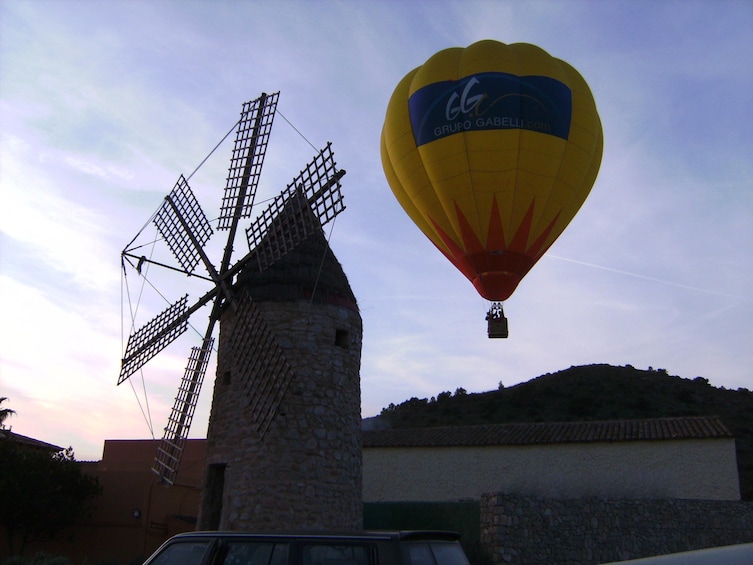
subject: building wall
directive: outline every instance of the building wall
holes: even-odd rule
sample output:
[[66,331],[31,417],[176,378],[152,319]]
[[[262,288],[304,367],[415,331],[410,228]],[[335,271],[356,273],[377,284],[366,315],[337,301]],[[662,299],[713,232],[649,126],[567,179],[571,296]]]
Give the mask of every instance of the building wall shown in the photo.
[[595,497],[618,498],[677,498],[723,500],[740,500],[740,495],[734,439],[686,439],[677,441],[648,441],[597,443],[581,443],[491,447],[389,448],[368,448],[364,450],[364,500],[369,502],[409,500],[420,501],[437,501],[479,499],[485,491],[558,498]]
[[[739,498],[733,439],[631,442],[479,448],[364,448],[364,501],[442,501],[464,499],[481,500],[482,537],[486,546],[507,563],[594,563],[607,554],[613,559],[752,540],[753,503],[730,500],[677,500],[709,497],[726,491],[731,499]],[[207,441],[189,439],[175,486],[165,489],[150,470],[159,441],[147,440],[106,440],[102,461],[84,464],[87,472],[99,477],[104,490],[89,521],[60,537],[59,542],[29,547],[30,552],[42,550],[71,557],[77,562],[139,562],[172,534],[194,529]],[[327,426],[317,430],[308,448],[332,462],[344,458],[352,471],[352,450],[329,449]],[[315,481],[323,480],[322,473],[299,464],[294,453],[288,453],[290,473],[311,473]],[[310,390],[301,392],[299,402],[325,393],[312,382]],[[293,503],[280,499],[277,513],[294,512]],[[270,481],[274,468],[262,463],[263,481]],[[546,547],[551,559],[537,561],[538,547]],[[544,488],[547,481],[559,480],[560,490]],[[677,493],[661,494],[658,479],[664,480],[664,490]],[[291,403],[284,408],[294,414],[299,406]],[[239,446],[227,445],[228,453],[236,453]],[[677,482],[675,491],[668,487],[667,481]],[[326,473],[340,474],[331,465]],[[622,553],[604,553],[619,547]],[[663,537],[673,543],[661,545]],[[253,476],[239,478],[251,482]],[[269,515],[263,504],[259,510]]]
[[187,441],[182,462],[174,486],[167,488],[161,484],[157,475],[151,472],[159,440],[105,440],[102,461],[81,463],[84,472],[98,478],[103,493],[93,501],[90,518],[75,527],[60,533],[55,540],[29,544],[25,555],[33,555],[40,551],[55,555],[64,555],[76,563],[140,563],[171,535],[195,529],[200,491],[200,481],[205,455],[205,441],[192,439]]

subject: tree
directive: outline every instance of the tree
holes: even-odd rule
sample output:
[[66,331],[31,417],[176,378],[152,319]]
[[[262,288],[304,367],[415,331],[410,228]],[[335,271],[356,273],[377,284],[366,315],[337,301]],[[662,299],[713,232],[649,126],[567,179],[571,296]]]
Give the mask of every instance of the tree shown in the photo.
[[9,438],[0,441],[0,523],[4,526],[10,555],[22,555],[27,543],[49,539],[87,514],[89,504],[101,491],[98,479],[83,472],[71,448],[55,453],[21,445]]
[[[0,429],[4,428],[4,423],[7,418],[15,413],[15,411],[11,409],[5,408],[0,408]],[[0,404],[1,404],[9,399],[6,397],[0,397]]]

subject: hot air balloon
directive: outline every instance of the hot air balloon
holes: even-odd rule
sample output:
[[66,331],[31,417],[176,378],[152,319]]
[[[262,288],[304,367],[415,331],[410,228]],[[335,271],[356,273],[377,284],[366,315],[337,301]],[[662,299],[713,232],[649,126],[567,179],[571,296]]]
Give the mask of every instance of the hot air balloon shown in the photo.
[[507,324],[502,307],[524,277],[558,237],[582,206],[597,176],[603,149],[602,127],[590,89],[575,68],[531,44],[506,44],[486,39],[464,48],[450,48],[439,52],[401,79],[389,101],[381,137],[381,158],[388,183],[401,206],[422,231],[492,305],[487,317],[490,337],[507,337]]

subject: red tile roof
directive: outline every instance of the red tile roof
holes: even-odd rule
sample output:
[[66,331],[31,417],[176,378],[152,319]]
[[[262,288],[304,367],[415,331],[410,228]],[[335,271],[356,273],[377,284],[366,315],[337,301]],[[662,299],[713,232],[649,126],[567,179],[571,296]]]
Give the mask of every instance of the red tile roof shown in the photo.
[[434,447],[523,445],[567,443],[641,441],[734,438],[718,416],[691,417],[583,422],[540,423],[523,423],[405,429],[371,430],[363,432],[363,448],[392,447]]

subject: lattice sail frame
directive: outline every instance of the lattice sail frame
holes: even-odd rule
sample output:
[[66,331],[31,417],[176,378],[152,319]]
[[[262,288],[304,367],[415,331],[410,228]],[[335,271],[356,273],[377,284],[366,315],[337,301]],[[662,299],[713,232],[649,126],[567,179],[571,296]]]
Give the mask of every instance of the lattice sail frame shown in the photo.
[[[281,194],[277,196],[246,231],[249,248],[253,251],[257,259],[259,270],[263,271],[286,254],[344,210],[340,180],[346,171],[337,169],[330,142],[325,147],[287,187]],[[275,229],[275,220],[282,215],[290,219],[285,225],[285,230]]]
[[174,484],[178,469],[200,393],[214,342],[213,338],[205,339],[201,347],[192,347],[188,362],[162,439],[158,449],[152,471],[159,475],[163,481],[170,485]]
[[125,353],[121,363],[121,369],[117,385],[119,385],[168,345],[187,330],[187,294],[186,294],[129,337]]
[[295,375],[264,318],[253,302],[249,291],[245,288],[236,313],[236,329],[231,335],[228,346],[228,357],[231,363],[232,373],[244,376],[243,388],[249,402],[249,410],[257,432],[263,438],[276,414],[284,396]]
[[[269,95],[263,94],[259,99],[244,103],[238,127],[218,222],[217,230],[230,230],[236,209],[240,213],[239,218],[250,218],[256,190],[260,178],[264,155],[267,147],[280,92]],[[254,153],[249,160],[249,152]]]
[[181,175],[174,188],[168,195],[154,218],[154,223],[173,254],[186,272],[191,273],[201,259],[201,250],[213,233],[212,229],[206,217],[185,178]]

